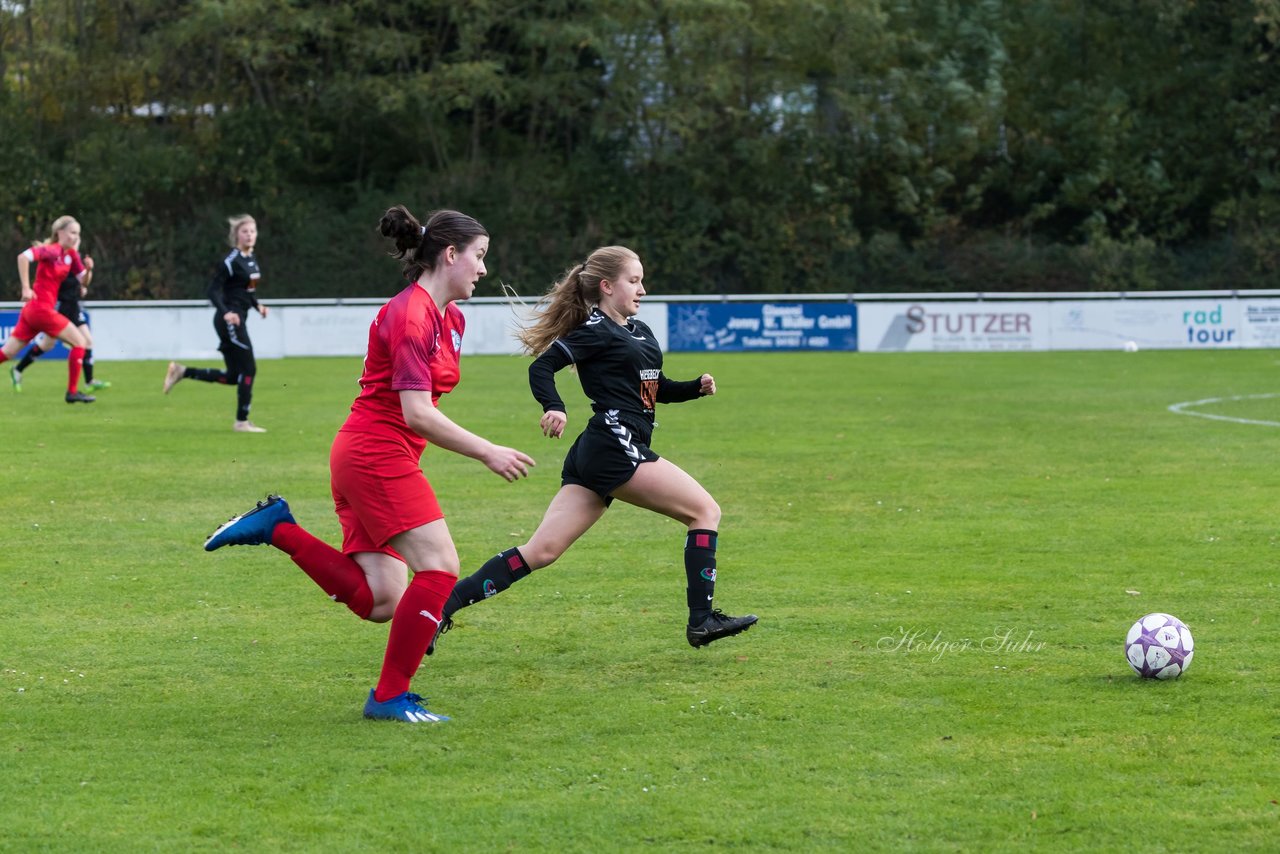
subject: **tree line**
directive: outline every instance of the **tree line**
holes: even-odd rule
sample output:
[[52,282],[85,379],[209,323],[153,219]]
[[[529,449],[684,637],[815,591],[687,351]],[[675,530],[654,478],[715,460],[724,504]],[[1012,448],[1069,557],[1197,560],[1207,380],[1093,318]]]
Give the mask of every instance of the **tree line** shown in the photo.
[[490,277],[478,292],[496,294],[501,281],[530,296],[598,244],[623,243],[642,253],[651,291],[694,294],[834,292],[1084,290],[1280,287],[1280,56],[1279,0],[485,0],[0,0],[0,231],[15,256],[64,212],[78,217],[98,266],[97,298],[198,298],[224,246],[226,216],[248,211],[258,219],[267,296],[382,296],[398,288],[398,272],[373,228],[387,205],[403,202],[416,212],[451,206],[475,215],[491,230]]

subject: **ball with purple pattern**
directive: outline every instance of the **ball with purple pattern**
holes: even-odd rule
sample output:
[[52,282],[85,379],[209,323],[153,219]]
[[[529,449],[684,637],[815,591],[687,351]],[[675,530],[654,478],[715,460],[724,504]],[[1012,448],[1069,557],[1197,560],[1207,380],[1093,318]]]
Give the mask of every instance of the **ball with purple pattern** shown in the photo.
[[1190,666],[1194,653],[1194,643],[1189,628],[1177,618],[1165,613],[1152,613],[1143,617],[1133,624],[1127,635],[1125,643],[1125,655],[1130,666],[1141,677],[1165,680],[1179,677]]

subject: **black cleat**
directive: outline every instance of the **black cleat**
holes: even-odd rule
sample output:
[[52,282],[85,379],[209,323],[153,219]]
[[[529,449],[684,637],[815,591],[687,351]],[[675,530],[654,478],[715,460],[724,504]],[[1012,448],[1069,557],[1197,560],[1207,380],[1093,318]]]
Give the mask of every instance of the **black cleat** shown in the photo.
[[687,640],[692,647],[698,648],[709,644],[716,640],[738,634],[746,630],[758,621],[758,617],[754,613],[740,617],[732,617],[724,614],[717,608],[699,626],[689,626],[686,631]]
[[436,633],[433,637],[426,651],[426,655],[433,655],[436,647],[437,642],[441,635],[446,633],[453,627],[453,623],[451,617],[445,617],[439,625]]
[[90,403],[95,402],[96,398],[94,396],[85,394],[79,391],[65,393],[65,402],[69,404],[78,403]]

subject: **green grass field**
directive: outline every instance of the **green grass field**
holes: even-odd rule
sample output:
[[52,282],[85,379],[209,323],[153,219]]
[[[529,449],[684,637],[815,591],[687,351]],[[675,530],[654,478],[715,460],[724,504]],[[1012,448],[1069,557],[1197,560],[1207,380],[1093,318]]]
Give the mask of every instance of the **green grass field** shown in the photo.
[[[66,406],[62,364],[33,367],[19,396],[0,386],[5,441],[0,614],[0,851],[597,851],[601,850],[1114,851],[1137,844],[1194,851],[1274,850],[1280,835],[1277,588],[1280,428],[1173,415],[1170,403],[1280,391],[1277,351],[989,355],[669,355],[666,372],[679,379],[710,370],[721,389],[716,398],[661,408],[654,447],[702,480],[723,506],[717,606],[762,617],[750,632],[699,651],[686,646],[680,526],[619,504],[562,561],[462,614],[414,684],[452,722],[434,727],[365,722],[359,711],[381,661],[387,626],[362,623],[323,595],[285,556],[268,547],[200,550],[209,531],[271,490],[285,494],[302,524],[334,543],[339,533],[328,495],[327,448],[355,393],[358,359],[264,361],[252,416],[269,434],[232,434],[233,391],[189,381],[161,395],[162,362],[100,363],[99,375],[115,383],[93,406]],[[452,418],[493,440],[529,451],[540,463],[530,480],[509,485],[473,461],[430,449],[424,464],[446,507],[465,571],[530,534],[554,491],[566,442],[542,439],[521,358],[467,357],[462,386],[443,403]],[[1194,630],[1198,655],[1185,678],[1145,683],[1130,672],[1121,648],[1129,624],[1152,610],[1173,612]],[[1280,397],[1208,404],[1199,411],[1280,423]],[[586,416],[573,376],[561,375],[575,428]]]

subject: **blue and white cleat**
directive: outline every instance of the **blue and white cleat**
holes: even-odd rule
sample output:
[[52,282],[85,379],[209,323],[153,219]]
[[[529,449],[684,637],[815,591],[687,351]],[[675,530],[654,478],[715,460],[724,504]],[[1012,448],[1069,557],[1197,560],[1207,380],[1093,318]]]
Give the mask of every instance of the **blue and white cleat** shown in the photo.
[[258,502],[255,508],[231,519],[218,528],[205,542],[204,549],[210,551],[229,545],[255,545],[270,544],[275,525],[283,522],[296,523],[286,501],[281,496],[273,494]]
[[383,702],[376,701],[374,689],[371,689],[363,711],[363,716],[368,719],[381,720],[391,720],[410,723],[438,723],[448,721],[449,717],[431,712],[422,705],[424,699],[419,695],[407,692]]

